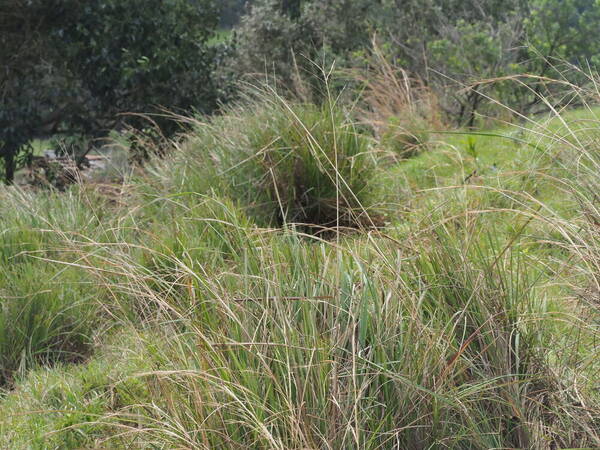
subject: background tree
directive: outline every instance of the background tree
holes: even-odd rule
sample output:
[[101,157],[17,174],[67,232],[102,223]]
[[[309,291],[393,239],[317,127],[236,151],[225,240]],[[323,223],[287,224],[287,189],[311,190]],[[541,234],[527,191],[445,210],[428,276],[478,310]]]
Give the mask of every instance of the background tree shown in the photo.
[[[572,82],[582,85],[587,81],[582,73],[570,70],[565,65],[580,67],[585,70],[589,67],[597,67],[600,63],[600,41],[589,37],[597,35],[600,28],[600,3],[596,0],[531,0],[530,5],[530,12],[524,20],[526,32],[526,40],[523,47],[523,55],[529,73],[542,77],[555,78],[571,78]],[[546,87],[544,83],[537,83],[533,89],[538,94]],[[527,105],[531,107],[541,102],[539,97],[533,97]]]
[[302,18],[293,18],[294,14],[288,14],[280,0],[257,0],[242,19],[240,24],[236,31],[235,51],[232,55],[229,63],[239,75],[265,73],[276,76],[285,84],[289,85],[293,83],[294,67],[294,55],[310,55],[318,45],[314,40],[315,33]]
[[49,23],[53,18],[48,14],[38,14],[40,5],[31,6],[24,0],[14,0],[4,3],[0,11],[0,148],[1,163],[4,167],[4,178],[9,183],[13,181],[15,168],[27,158],[28,143],[34,137],[49,123],[58,105],[57,92],[49,87],[50,80],[56,80],[56,87],[63,79],[56,75],[54,68],[48,61],[52,48],[47,46],[43,36],[47,35]]
[[[126,122],[137,129],[146,125],[138,116],[122,117],[119,113],[149,113],[159,107],[180,111],[194,110],[206,113],[213,111],[217,104],[217,89],[213,86],[214,50],[209,44],[219,20],[218,8],[213,0],[104,0],[92,2],[81,2],[74,0],[11,0],[0,12],[0,25],[5,46],[0,50],[3,61],[9,61],[1,77],[2,109],[0,139],[7,183],[12,181],[16,165],[31,139],[46,132],[61,133],[101,136]],[[178,129],[171,120],[157,120],[164,134],[171,134]]]
[[246,11],[246,6],[251,3],[247,0],[222,0],[220,7],[220,27],[222,28],[229,29],[238,24],[240,19]]
[[587,63],[597,64],[600,53],[600,44],[588,40],[600,27],[600,2],[593,0],[336,0],[292,2],[277,0],[257,0],[251,10],[243,19],[237,35],[237,47],[233,60],[239,75],[250,72],[267,72],[276,74],[289,83],[293,83],[292,68],[300,59],[293,57],[299,55],[319,61],[336,61],[337,67],[354,68],[368,63],[368,54],[373,36],[377,36],[379,48],[394,65],[401,67],[422,80],[440,96],[445,111],[457,123],[473,126],[479,113],[490,113],[493,109],[486,96],[502,98],[512,108],[525,113],[537,103],[535,92],[540,89],[539,85],[528,88],[509,87],[506,83],[477,84],[479,80],[528,73],[541,76],[560,76],[553,68],[559,59],[584,68]]
[[[590,38],[600,27],[600,2],[596,0],[223,0],[101,0],[90,2],[71,0],[6,0],[0,4],[0,155],[6,180],[12,181],[15,168],[26,161],[28,144],[35,137],[62,133],[71,136],[101,137],[111,129],[129,125],[139,129],[147,125],[140,115],[123,116],[119,113],[150,113],[161,107],[183,112],[213,113],[220,99],[235,97],[235,81],[250,73],[275,75],[284,86],[299,87],[298,74],[317,72],[311,60],[328,67],[334,60],[338,68],[368,67],[372,38],[376,36],[379,49],[390,62],[418,78],[439,96],[444,110],[457,124],[473,126],[478,115],[492,112],[491,104],[484,99],[488,95],[500,97],[512,108],[523,112],[535,105],[541,84],[518,89],[498,83],[478,84],[478,80],[524,73],[553,77],[559,76],[555,61],[562,60],[577,66],[599,63],[600,43]],[[243,15],[228,41],[212,39],[217,26],[232,26]],[[172,121],[156,117],[163,134],[171,135],[179,129]],[[314,79],[311,92],[319,94],[319,79]]]

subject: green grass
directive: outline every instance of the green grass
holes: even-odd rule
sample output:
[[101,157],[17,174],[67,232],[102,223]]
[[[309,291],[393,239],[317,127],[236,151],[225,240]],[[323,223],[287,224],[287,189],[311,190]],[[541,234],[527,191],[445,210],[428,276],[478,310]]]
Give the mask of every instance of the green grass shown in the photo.
[[[82,239],[110,240],[115,237],[111,231],[104,229],[110,225],[103,221],[102,203],[91,193],[73,191],[64,195],[49,193],[31,194],[7,189],[0,194],[0,220],[2,224],[0,246],[0,308],[0,385],[10,384],[16,373],[24,373],[36,363],[52,364],[61,361],[80,361],[87,356],[94,333],[107,326],[100,315],[103,292],[102,287],[96,284],[88,272],[80,267],[84,263],[68,254],[68,243]],[[56,260],[64,261],[65,266],[53,264]]]
[[217,30],[214,36],[210,39],[208,43],[214,45],[228,42],[231,38],[233,34],[233,33],[231,29],[223,28]]
[[[568,112],[546,123],[543,118],[523,129],[504,127],[482,133],[432,133],[427,149],[404,161],[391,162],[376,151],[382,145],[367,129],[353,125],[353,111],[332,103],[322,108],[287,102],[272,92],[263,91],[220,117],[196,122],[194,131],[165,160],[152,162],[145,174],[129,178],[119,201],[87,186],[75,186],[63,194],[0,190],[0,390],[0,448],[338,448],[373,449],[396,448],[594,448],[600,445],[597,330],[600,263],[598,141],[593,127],[580,127],[596,110]],[[308,224],[330,227],[324,234]]]
[[[39,368],[31,371],[25,379],[17,383],[13,391],[6,394],[2,401],[3,407],[0,411],[0,445],[4,448],[75,448],[99,446],[111,431],[107,426],[97,422],[107,413],[145,398],[150,399],[148,389],[132,375],[139,371],[151,369],[150,358],[144,348],[131,348],[125,354],[118,342],[126,341],[133,343],[137,341],[137,335],[123,332],[104,341],[103,349],[98,350],[94,358],[82,365],[60,365],[53,368]],[[117,445],[125,447],[129,443],[127,439],[116,439]]]
[[290,104],[273,91],[255,91],[242,107],[233,108],[226,114],[204,123],[197,122],[195,134],[183,145],[174,163],[170,162],[157,168],[158,174],[170,191],[208,193],[212,190],[224,193],[247,206],[249,214],[262,224],[279,226],[292,223],[317,227],[345,226],[350,227],[370,226],[377,221],[376,199],[370,182],[378,174],[368,135],[358,130],[340,107],[330,102],[320,107],[307,104]]

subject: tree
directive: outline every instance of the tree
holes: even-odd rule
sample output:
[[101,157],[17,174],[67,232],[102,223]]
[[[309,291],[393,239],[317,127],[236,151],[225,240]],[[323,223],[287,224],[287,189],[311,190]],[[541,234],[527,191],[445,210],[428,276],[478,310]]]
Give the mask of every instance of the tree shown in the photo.
[[296,20],[301,17],[301,8],[303,3],[307,3],[302,0],[280,0],[280,8],[282,12],[288,15],[291,19]]
[[276,75],[284,83],[289,84],[293,83],[293,62],[294,54],[302,54],[311,53],[315,47],[315,43],[312,39],[314,33],[302,20],[294,19],[282,8],[281,0],[257,0],[246,15],[242,19],[236,33],[236,43],[235,53],[230,61],[239,75],[261,73]]
[[27,6],[24,0],[14,0],[8,2],[0,11],[0,156],[5,172],[4,177],[7,182],[12,182],[16,166],[23,163],[26,155],[26,145],[45,121],[43,115],[45,111],[51,114],[54,93],[45,86],[45,81],[53,76],[53,69],[47,64],[43,64],[45,53],[40,36],[46,32],[47,22],[44,16],[40,17],[27,10]]
[[[158,107],[187,111],[211,112],[217,105],[216,90],[213,85],[214,51],[208,43],[218,23],[218,9],[214,0],[102,0],[91,2],[80,2],[76,0],[10,0],[10,5],[0,11],[0,30],[7,45],[0,49],[2,60],[11,61],[0,77],[2,108],[1,125],[11,124],[0,129],[0,141],[5,169],[5,180],[10,183],[19,158],[32,138],[47,131],[99,136],[126,121],[136,129],[144,126],[143,120],[137,116],[122,117],[118,113],[148,113]],[[171,121],[158,120],[164,134],[173,133],[177,128]]]
[[531,73],[541,76],[559,77],[564,75],[556,73],[555,66],[565,62],[578,66],[586,67],[588,63],[596,67],[600,62],[600,41],[589,38],[596,35],[600,29],[600,2],[596,0],[531,0],[531,12],[525,21],[525,25],[527,32],[527,50],[528,63]]
[[336,67],[352,67],[368,63],[367,53],[373,36],[377,36],[379,47],[391,61],[427,83],[442,100],[442,107],[458,123],[474,126],[476,115],[493,105],[485,100],[487,96],[500,98],[512,108],[525,113],[536,103],[535,93],[542,85],[523,87],[506,82],[479,83],[480,80],[508,77],[522,73],[552,77],[565,76],[553,68],[561,60],[577,66],[600,63],[600,43],[589,39],[600,27],[600,2],[596,0],[318,0],[258,0],[250,14],[246,16],[240,29],[236,59],[237,68],[243,73],[251,71],[274,73],[288,83],[293,82],[292,65],[303,59],[292,57],[300,54],[319,61],[336,61]]
[[238,24],[240,18],[244,13],[246,9],[246,5],[250,3],[248,0],[222,0],[220,10],[220,27],[229,29]]

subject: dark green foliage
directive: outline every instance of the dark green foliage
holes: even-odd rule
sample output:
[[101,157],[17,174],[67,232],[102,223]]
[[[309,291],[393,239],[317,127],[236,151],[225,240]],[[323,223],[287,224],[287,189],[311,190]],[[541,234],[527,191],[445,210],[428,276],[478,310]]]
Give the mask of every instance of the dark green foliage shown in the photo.
[[502,83],[472,84],[483,79],[495,79],[525,73],[541,76],[560,76],[555,67],[562,60],[584,68],[588,62],[594,63],[600,50],[586,37],[594,34],[600,27],[600,5],[593,0],[525,0],[491,1],[343,0],[311,1],[302,2],[294,15],[282,13],[280,1],[272,0],[256,1],[239,30],[235,60],[238,73],[264,72],[277,74],[289,84],[294,84],[294,65],[299,65],[301,73],[312,66],[306,59],[328,66],[335,60],[337,67],[358,67],[369,64],[368,54],[374,36],[380,49],[390,61],[425,81],[441,98],[443,108],[453,122],[474,126],[478,115],[493,113],[492,105],[485,97],[496,98],[522,113],[541,101],[535,94],[543,92],[535,79],[527,81],[534,89],[518,88]]
[[252,7],[249,13],[242,18],[242,22],[237,30],[236,51],[230,61],[239,75],[265,73],[277,76],[287,85],[293,84],[294,78],[294,55],[310,56],[316,43],[311,38],[314,34],[302,20],[294,20],[287,14],[281,11],[278,0],[262,0],[256,2]]
[[63,80],[56,76],[55,70],[47,65],[33,64],[32,61],[41,61],[44,54],[39,35],[47,26],[45,21],[25,11],[25,2],[14,0],[2,3],[0,9],[0,167],[4,167],[4,178],[9,182],[13,180],[15,168],[25,162],[23,157],[28,153],[26,145],[38,131],[49,123],[52,110],[51,104],[56,102],[56,93],[49,89],[45,81],[55,77],[57,88]]
[[246,0],[221,0],[220,13],[220,26],[226,28],[230,28],[237,24],[240,18],[245,12],[245,5],[249,2]]
[[589,38],[598,32],[600,21],[600,4],[594,0],[532,0],[531,5],[531,13],[525,21],[530,53],[534,57],[539,55],[543,58],[534,58],[532,73],[542,76],[556,76],[553,66],[564,61],[584,67],[589,63],[593,66],[597,66],[600,61],[600,41]]
[[210,77],[212,66],[212,51],[204,45],[213,34],[217,24],[216,8],[213,1],[192,2],[176,0],[163,1],[130,0],[126,1],[106,0],[89,4],[80,4],[64,10],[68,19],[64,19],[52,29],[52,38],[66,42],[64,58],[70,71],[78,76],[85,88],[99,104],[100,111],[123,112],[145,112],[153,105],[181,108],[187,110],[193,107],[202,112],[210,112],[215,107]]
[[[109,130],[127,125],[140,129],[148,125],[148,121],[136,116],[119,116],[118,113],[151,113],[162,107],[178,111],[198,110],[205,113],[215,110],[217,91],[212,83],[214,51],[208,44],[218,23],[218,11],[214,0],[187,1],[183,0],[154,1],[130,0],[126,1],[106,0],[95,2],[80,2],[72,0],[32,1],[11,0],[0,8],[0,34],[3,46],[0,50],[0,60],[8,62],[0,74],[0,152],[4,158],[5,180],[11,183],[19,154],[23,153],[27,143],[36,136],[61,133],[69,135],[80,134],[96,138],[105,136]],[[179,129],[170,121],[157,118],[162,133],[169,135]]]
[[[163,107],[180,112],[198,111],[206,114],[215,111],[219,102],[235,98],[235,82],[249,74],[271,74],[286,86],[318,101],[324,101],[322,76],[317,67],[369,67],[372,39],[389,61],[421,79],[439,96],[441,106],[452,122],[474,127],[479,116],[495,113],[491,96],[522,113],[537,105],[547,86],[530,79],[523,88],[513,88],[504,83],[475,83],[482,79],[495,79],[527,73],[540,77],[573,76],[556,67],[558,59],[580,67],[597,63],[598,45],[588,39],[600,27],[600,6],[595,0],[465,0],[376,0],[266,0],[217,2],[213,0],[143,0],[80,2],[73,0],[8,0],[0,6],[0,58],[4,64],[0,76],[0,155],[5,171],[4,178],[11,182],[15,168],[27,163],[28,143],[35,137],[59,134],[103,138],[110,129],[132,126],[138,130],[148,128],[149,122],[140,115],[117,115],[121,113],[153,113]],[[154,117],[161,133],[171,137],[180,127],[159,115]],[[217,26],[232,27],[242,15],[240,24],[230,33],[225,31],[222,39],[213,37]],[[301,79],[311,78],[311,84],[302,86]]]

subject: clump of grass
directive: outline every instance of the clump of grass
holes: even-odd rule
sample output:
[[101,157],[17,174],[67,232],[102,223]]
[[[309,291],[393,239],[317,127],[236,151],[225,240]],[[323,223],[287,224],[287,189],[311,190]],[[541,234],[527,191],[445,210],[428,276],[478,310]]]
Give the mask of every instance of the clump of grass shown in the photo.
[[[150,390],[133,375],[137,372],[149,370],[152,366],[152,356],[142,347],[135,331],[121,331],[105,339],[102,349],[84,365],[58,365],[51,368],[38,367],[16,381],[13,390],[0,398],[0,447],[17,449],[34,448],[103,448],[105,439],[112,436],[111,448],[131,448],[132,441],[114,436],[114,429],[101,423],[97,423],[98,419],[125,406],[145,399],[150,401]],[[129,344],[129,348],[122,348],[125,342]]]
[[162,256],[167,256],[174,261],[181,259],[194,268],[199,265],[218,266],[226,261],[238,258],[253,242],[252,231],[254,224],[241,208],[228,198],[220,198],[216,195],[202,195],[194,193],[181,193],[183,194],[154,198],[144,215],[149,219],[140,240],[144,244],[139,256],[152,268],[151,273],[161,272],[160,268]]
[[94,336],[104,326],[99,312],[102,287],[93,284],[87,271],[80,268],[81,262],[72,259],[66,251],[72,241],[79,241],[83,235],[95,242],[117,238],[113,233],[104,229],[102,220],[108,212],[99,201],[85,191],[76,189],[64,194],[49,192],[29,193],[6,187],[0,194],[0,386],[9,386],[13,379],[39,364],[50,365],[59,362],[79,362],[88,356]]
[[[242,107],[231,109],[226,115],[212,119],[206,124],[198,123],[178,162],[176,175],[172,183],[178,189],[205,193],[209,188],[221,189],[247,207],[250,214],[265,224],[284,224],[299,223],[309,227],[350,227],[371,226],[378,221],[375,207],[378,199],[372,198],[371,184],[377,172],[375,159],[371,151],[369,138],[358,129],[342,109],[331,100],[320,106],[289,102],[267,88],[249,95]],[[172,173],[170,169],[163,176]]]
[[88,354],[95,330],[99,323],[95,301],[95,290],[86,288],[84,275],[79,271],[68,270],[61,273],[38,264],[22,263],[14,270],[3,272],[3,285],[0,289],[0,303],[2,314],[0,314],[0,385],[5,385],[14,379],[15,374],[24,374],[31,368],[38,364],[52,364],[59,361],[68,362],[81,362]]
[[360,109],[361,119],[373,129],[379,141],[381,149],[396,160],[402,160],[407,159],[418,154],[430,144],[431,138],[430,131],[442,128],[442,122],[440,108],[435,94],[420,80],[410,76],[406,71],[395,67],[388,61],[379,47],[374,43],[372,55],[369,62],[369,70],[365,72],[356,72],[355,77],[364,87],[361,100],[363,105]]

